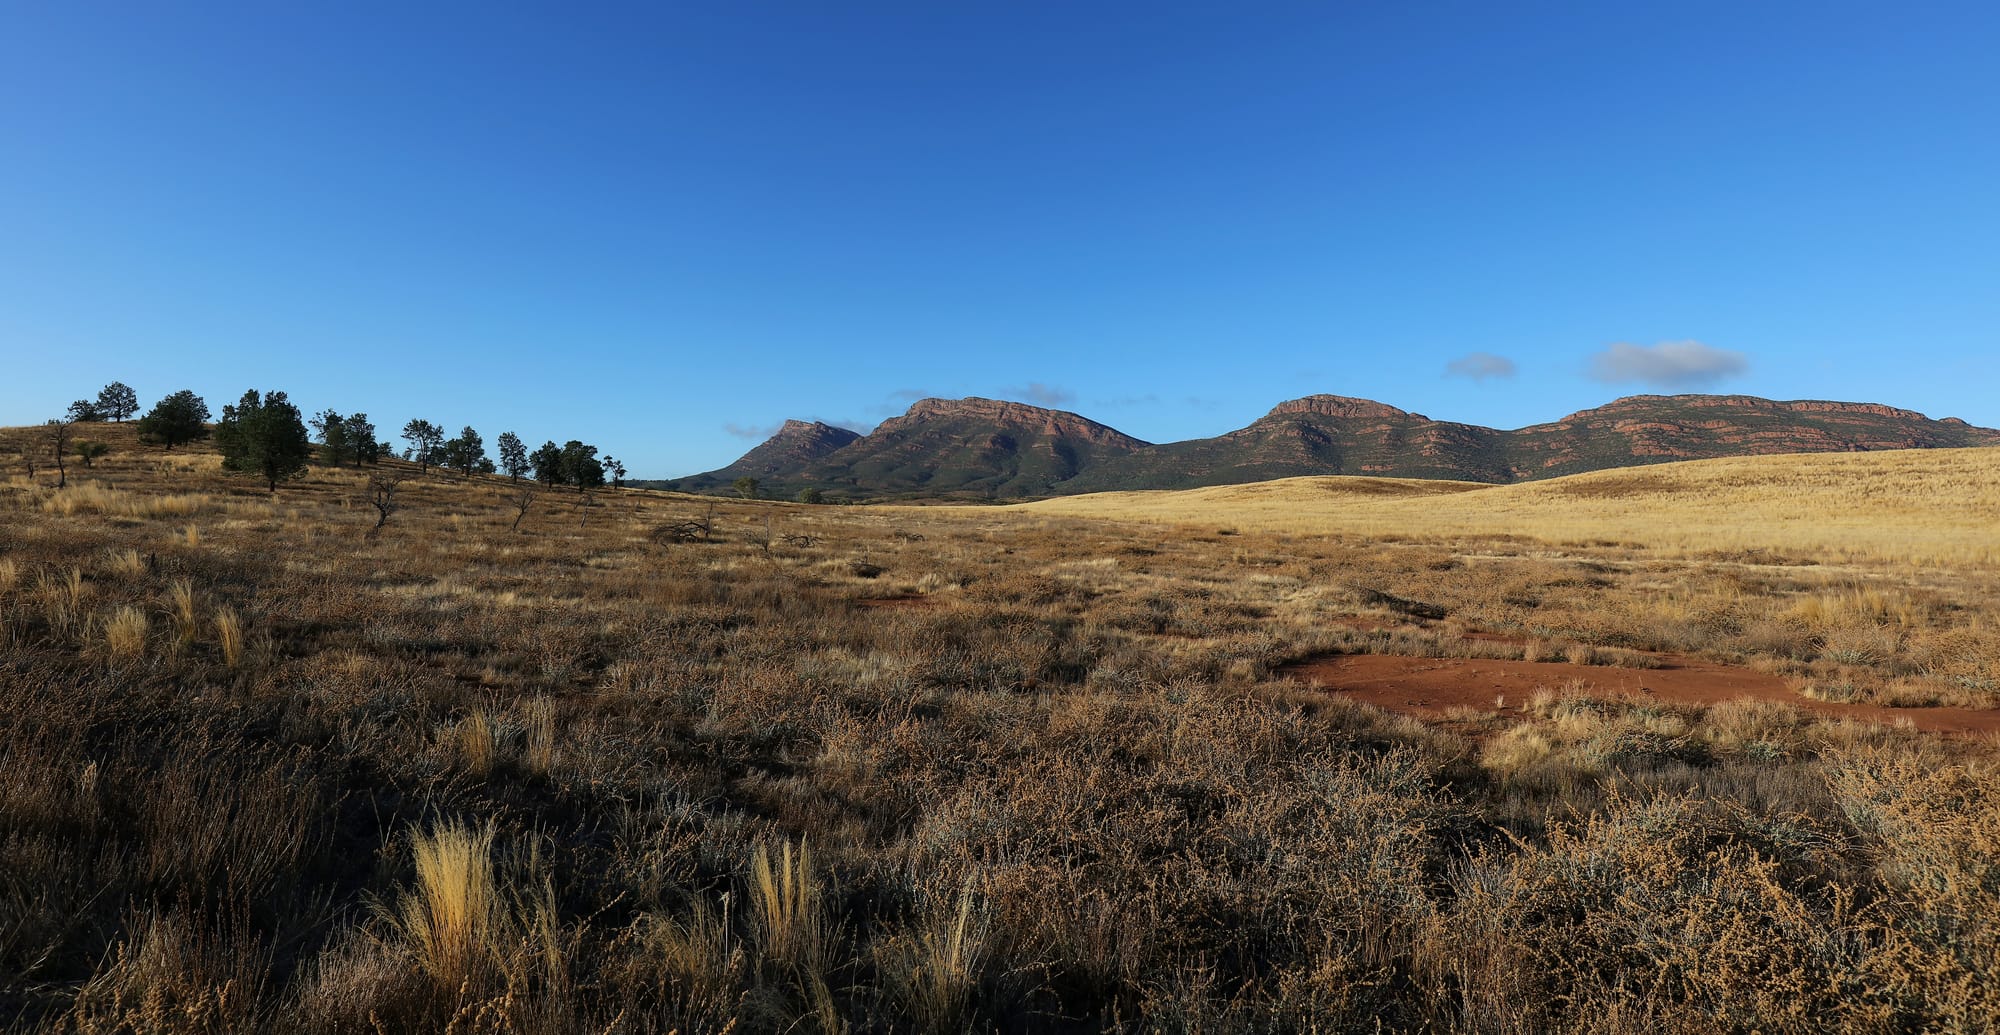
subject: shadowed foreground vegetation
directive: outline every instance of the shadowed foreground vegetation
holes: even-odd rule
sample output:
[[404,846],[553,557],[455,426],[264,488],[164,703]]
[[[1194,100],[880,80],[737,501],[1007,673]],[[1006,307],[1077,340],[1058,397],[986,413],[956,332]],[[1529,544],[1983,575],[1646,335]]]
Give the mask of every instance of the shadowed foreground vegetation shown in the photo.
[[[16,476],[0,488],[0,1023],[28,1032],[1319,1031],[1642,1032],[1987,1030],[2000,1008],[2000,774],[1992,741],[1825,720],[1773,703],[1691,706],[1608,697],[1578,685],[1426,726],[1277,676],[1284,664],[1333,652],[1564,657],[1617,666],[1665,649],[1780,673],[1803,693],[1893,705],[1993,707],[2000,694],[2000,589],[1989,556],[1921,566],[1856,548],[1837,566],[1755,552],[1755,522],[1709,553],[1682,541],[1568,540],[1516,525],[1423,532],[1235,530],[1225,511],[1199,529],[997,510],[813,507],[622,492],[534,492],[525,515],[505,479],[409,474],[380,530],[367,471],[320,469],[274,493],[222,473],[214,453],[152,450],[105,430],[113,450],[61,491]],[[0,432],[1,465],[31,433]]]

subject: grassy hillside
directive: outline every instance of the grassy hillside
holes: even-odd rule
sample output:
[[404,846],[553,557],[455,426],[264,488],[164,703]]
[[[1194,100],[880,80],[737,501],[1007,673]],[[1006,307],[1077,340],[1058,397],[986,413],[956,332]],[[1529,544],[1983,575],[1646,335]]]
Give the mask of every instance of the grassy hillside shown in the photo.
[[1728,458],[1605,471],[1508,486],[1393,481],[1378,479],[1304,478],[1176,492],[1108,493],[1051,500],[1025,505],[1036,513],[1211,526],[1221,523],[1246,529],[1295,534],[1446,536],[1501,534],[1527,536],[1554,543],[1606,541],[1688,553],[1765,551],[1825,562],[1869,558],[1925,563],[1993,565],[2000,558],[2000,448],[1980,448]]
[[[199,449],[166,454],[105,428],[115,451],[64,489],[21,471],[31,431],[0,431],[0,1020],[11,1030],[81,1032],[1583,1031],[1978,1031],[2000,1012],[2000,795],[1994,743],[1904,729],[1894,716],[2000,702],[2000,586],[1989,567],[1915,567],[1899,558],[1974,545],[1899,539],[1898,526],[1957,528],[1993,499],[1989,454],[1924,454],[1942,467],[1796,469],[1793,486],[1696,464],[1644,473],[1708,487],[1678,514],[1735,514],[1738,524],[1532,539],[1565,506],[1597,528],[1674,501],[1662,487],[1583,479],[1507,490],[1357,478],[1064,502],[1146,520],[1067,516],[1046,505],[1002,509],[811,507],[636,492],[529,492],[523,516],[506,481],[402,474],[399,509],[378,532],[365,471],[316,469],[271,495]],[[1349,655],[1521,663],[1552,657],[1627,680],[1669,651],[1780,678],[1806,701],[1851,701],[1888,721],[1838,721],[1769,701],[1692,703],[1611,693],[1586,676],[1419,723],[1286,676],[1294,662]],[[1791,515],[1847,497],[1892,517],[1842,565],[1739,564],[1731,543],[1809,541]]]

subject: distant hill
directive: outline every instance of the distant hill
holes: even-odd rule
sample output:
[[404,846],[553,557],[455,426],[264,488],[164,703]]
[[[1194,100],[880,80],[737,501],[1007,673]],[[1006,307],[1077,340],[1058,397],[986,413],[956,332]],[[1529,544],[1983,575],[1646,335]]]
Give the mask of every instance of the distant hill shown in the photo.
[[[858,432],[816,421],[787,420],[778,432],[725,468],[681,480],[677,486],[685,491],[730,490],[737,479],[748,476],[763,482],[778,482],[789,472],[800,470],[820,459],[862,438]],[[641,487],[651,487],[659,483],[641,481],[632,483]]]
[[683,491],[727,491],[744,473],[759,479],[761,495],[780,499],[812,486],[834,497],[1018,498],[1051,495],[1057,487],[1091,466],[1145,448],[1149,444],[1073,413],[976,397],[958,400],[923,399],[901,416],[885,421],[867,436],[858,436],[822,453],[814,450],[833,441],[821,435],[812,450],[800,446],[794,422],[730,466],[670,483]]
[[769,496],[790,495],[810,485],[832,496],[856,498],[941,497],[1001,499],[1123,490],[1192,488],[1310,475],[1357,475],[1502,483],[1679,460],[1755,455],[2000,445],[2000,431],[1878,404],[1709,395],[1632,396],[1549,423],[1509,431],[1438,420],[1365,399],[1318,394],[1280,404],[1250,426],[1217,437],[1151,445],[1073,413],[987,399],[923,400],[866,436],[796,421],[730,466],[670,484],[691,491],[724,491],[742,474],[759,478]]

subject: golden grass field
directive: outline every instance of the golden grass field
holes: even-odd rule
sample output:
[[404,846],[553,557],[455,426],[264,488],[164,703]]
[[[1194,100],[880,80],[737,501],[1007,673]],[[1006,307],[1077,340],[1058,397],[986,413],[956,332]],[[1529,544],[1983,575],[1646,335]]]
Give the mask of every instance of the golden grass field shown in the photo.
[[[518,486],[407,469],[320,469],[269,494],[200,447],[166,453],[99,425],[113,452],[57,491],[31,428],[0,432],[0,1024],[32,1032],[1871,1032],[1991,1030],[2000,999],[2000,760],[1991,734],[1917,730],[1911,716],[2000,706],[2000,596],[1994,535],[2000,451],[1956,451],[1697,462],[1506,487],[1331,479],[982,508],[813,507],[640,492],[530,492],[516,530]],[[1571,673],[1527,696],[1413,719],[1287,675],[1304,661],[1360,657],[1431,668],[1477,661]],[[1677,658],[1756,673],[1850,718],[1770,700],[1695,702],[1608,690]],[[401,509],[377,532],[368,479],[399,473]],[[660,530],[713,514],[712,541],[682,542]]]
[[1293,478],[1255,484],[1170,492],[1108,493],[1048,500],[1030,506],[1041,513],[1192,525],[1227,523],[1248,530],[1304,535],[1445,536],[1520,534],[1555,543],[1624,542],[1684,556],[1761,551],[1808,558],[1818,563],[1876,560],[1935,566],[2000,565],[2000,449],[1980,448],[1743,457],[1601,471],[1553,480],[1506,485],[1337,477]]

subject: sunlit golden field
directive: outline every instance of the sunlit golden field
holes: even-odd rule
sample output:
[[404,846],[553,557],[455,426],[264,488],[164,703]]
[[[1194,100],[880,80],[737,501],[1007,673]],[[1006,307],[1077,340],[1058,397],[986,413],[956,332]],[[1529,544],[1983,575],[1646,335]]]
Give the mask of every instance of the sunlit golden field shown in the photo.
[[1687,556],[1758,550],[1793,555],[1824,563],[1877,560],[1927,565],[2000,564],[2000,448],[1744,457],[1611,470],[1558,479],[1501,486],[1353,478],[1305,478],[1173,492],[1112,493],[1054,499],[1029,505],[1035,512],[1204,526],[1220,524],[1284,534],[1448,536],[1512,534],[1552,543],[1619,542]]
[[[224,474],[205,447],[167,454],[100,426],[113,451],[58,491],[31,428],[0,433],[0,1005],[9,1030],[80,1032],[1872,1032],[1989,1030],[2000,1009],[2000,608],[1994,451],[1766,458],[1657,467],[1505,488],[1333,478],[988,508],[819,507],[626,491],[554,492],[407,468],[319,469],[277,490]],[[378,532],[367,482],[399,474],[398,509]],[[1706,693],[1705,672],[1774,688],[1759,698]],[[1338,673],[1363,664],[1398,693],[1342,688]]]

